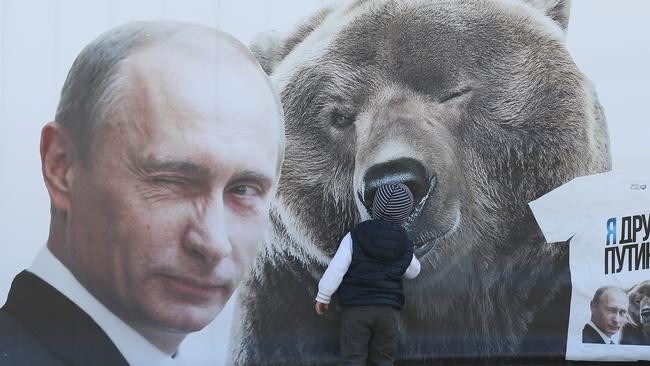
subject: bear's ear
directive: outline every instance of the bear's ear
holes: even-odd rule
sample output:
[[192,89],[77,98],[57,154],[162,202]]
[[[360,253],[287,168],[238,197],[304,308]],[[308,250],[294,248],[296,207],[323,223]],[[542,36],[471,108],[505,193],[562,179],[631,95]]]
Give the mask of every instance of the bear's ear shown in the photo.
[[288,54],[321,24],[333,10],[333,7],[329,7],[320,10],[313,14],[300,24],[296,28],[287,38],[276,31],[272,31],[260,34],[252,41],[249,47],[266,73],[271,75],[278,63],[284,59]]
[[549,17],[560,26],[563,31],[566,32],[568,25],[570,10],[571,0],[522,0],[525,2],[540,10]]
[[269,32],[258,34],[253,40],[249,46],[251,51],[258,61],[265,72],[270,76],[276,66],[283,56],[281,50],[283,49],[284,41],[278,31],[270,31]]

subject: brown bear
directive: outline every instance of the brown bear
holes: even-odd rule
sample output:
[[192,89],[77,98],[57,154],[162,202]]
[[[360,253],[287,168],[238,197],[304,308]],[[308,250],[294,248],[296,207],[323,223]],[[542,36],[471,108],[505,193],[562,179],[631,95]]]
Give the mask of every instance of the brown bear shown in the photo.
[[629,301],[628,316],[628,323],[623,327],[620,344],[641,345],[650,345],[650,280],[646,280],[634,286],[628,290]]
[[229,358],[234,365],[301,365],[334,364],[338,357],[338,312],[320,317],[312,310],[318,282],[342,237],[356,223],[369,217],[366,207],[379,184],[400,181],[412,189],[417,205],[406,226],[423,269],[417,279],[405,283],[406,303],[400,319],[400,338],[397,364],[428,363],[435,359],[486,359],[549,355],[563,360],[568,317],[568,246],[546,243],[526,203],[577,176],[606,171],[611,167],[606,122],[592,85],[575,65],[564,44],[570,4],[565,0],[360,0],[330,6],[312,16],[287,37],[266,38],[251,47],[280,92],[286,119],[286,153],[276,199],[272,208],[273,231],[251,274],[240,288]]

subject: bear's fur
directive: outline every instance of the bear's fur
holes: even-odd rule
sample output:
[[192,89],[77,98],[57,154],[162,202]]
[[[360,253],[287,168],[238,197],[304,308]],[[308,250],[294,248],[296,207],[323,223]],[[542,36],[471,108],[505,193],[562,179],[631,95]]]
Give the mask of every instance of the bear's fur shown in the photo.
[[398,364],[446,358],[564,355],[568,314],[568,246],[546,243],[526,203],[577,176],[606,171],[611,167],[606,123],[593,87],[573,62],[564,44],[570,4],[563,0],[438,0],[361,0],[329,7],[315,14],[287,38],[267,39],[251,47],[281,93],[286,119],[287,146],[277,197],[272,208],[273,232],[252,273],[240,288],[229,361],[237,365],[276,364],[332,364],[338,357],[338,310],[320,317],[313,310],[317,284],[342,237],[356,223],[369,217],[362,202],[372,200],[373,188],[386,181],[402,181],[413,190],[418,205],[407,226],[423,268],[418,278],[405,282],[406,304],[401,314]]
[[622,331],[620,344],[641,345],[650,345],[650,279],[640,283],[628,290],[629,303],[628,314],[628,321]]

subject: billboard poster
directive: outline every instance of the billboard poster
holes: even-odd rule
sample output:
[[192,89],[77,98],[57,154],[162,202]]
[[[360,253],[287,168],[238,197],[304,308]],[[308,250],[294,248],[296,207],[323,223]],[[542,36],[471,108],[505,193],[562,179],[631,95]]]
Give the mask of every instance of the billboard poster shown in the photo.
[[[409,365],[463,362],[565,364],[567,360],[647,360],[650,331],[650,259],[647,178],[641,165],[647,127],[643,119],[650,74],[645,64],[649,55],[646,2],[494,0],[242,1],[65,1],[44,4],[7,0],[0,5],[0,151],[5,169],[0,184],[5,193],[0,231],[4,253],[0,262],[0,303],[8,301],[0,318],[0,351],[12,356],[23,341],[9,331],[27,317],[34,323],[56,320],[58,298],[78,307],[119,362],[201,365],[332,365],[340,361],[340,293],[323,316],[313,310],[319,282],[343,238],[358,223],[372,218],[369,210],[379,185],[400,182],[410,189],[415,207],[403,224],[421,268],[418,277],[403,282],[404,304],[398,317],[397,365]],[[13,280],[39,288],[17,303],[8,294]],[[105,127],[79,127],[79,120],[118,121]],[[35,300],[51,302],[50,310],[28,310]],[[46,324],[40,354],[52,352]]]

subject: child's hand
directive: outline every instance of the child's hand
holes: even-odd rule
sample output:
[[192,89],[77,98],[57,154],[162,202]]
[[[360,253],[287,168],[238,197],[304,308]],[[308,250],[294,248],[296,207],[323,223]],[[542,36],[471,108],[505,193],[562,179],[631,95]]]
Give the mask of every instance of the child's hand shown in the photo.
[[327,311],[328,311],[329,305],[330,304],[319,303],[321,302],[316,301],[315,306],[315,310],[317,314],[322,315]]

